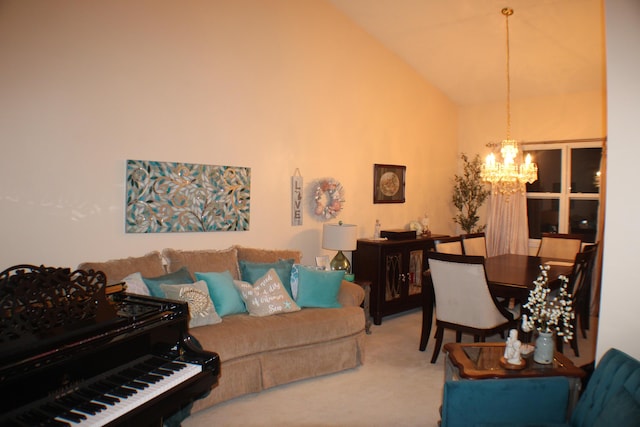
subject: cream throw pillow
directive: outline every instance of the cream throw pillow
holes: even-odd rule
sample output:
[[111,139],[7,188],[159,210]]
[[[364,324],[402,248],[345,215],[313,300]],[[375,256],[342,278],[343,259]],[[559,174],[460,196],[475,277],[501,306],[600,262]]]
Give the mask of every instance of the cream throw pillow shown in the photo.
[[299,311],[300,307],[293,301],[273,268],[270,269],[252,285],[246,282],[234,280],[234,284],[238,290],[251,316],[262,317],[282,313]]
[[150,296],[150,292],[146,284],[143,279],[141,272],[137,272],[126,276],[123,280],[126,284],[127,287],[126,292],[134,294]]
[[189,309],[190,318],[189,327],[194,327],[220,323],[222,320],[215,310],[213,303],[210,297],[206,283],[203,281],[198,281],[194,283],[179,285],[161,284],[160,287],[164,292],[167,298],[187,302]]

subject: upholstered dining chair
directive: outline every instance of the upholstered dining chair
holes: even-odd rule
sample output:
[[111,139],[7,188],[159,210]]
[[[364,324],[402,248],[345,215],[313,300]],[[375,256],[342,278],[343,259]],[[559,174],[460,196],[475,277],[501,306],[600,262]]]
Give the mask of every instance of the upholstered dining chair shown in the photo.
[[[573,328],[574,337],[571,341],[571,347],[576,357],[580,357],[580,352],[578,348],[578,324],[580,324],[580,330],[586,339],[586,328],[589,323],[589,312],[588,310],[591,287],[588,282],[591,280],[591,273],[596,257],[597,245],[592,245],[585,251],[577,253],[573,263],[573,268],[569,277],[569,284],[568,289],[571,296],[571,300],[575,316],[571,321]],[[557,336],[556,346],[559,352],[562,352],[563,341],[561,336]],[[558,292],[553,291],[552,296]]]
[[543,233],[538,251],[536,256],[549,258],[569,260],[573,260],[576,254],[581,251],[582,236],[578,234]]
[[[427,256],[435,296],[436,340],[431,363],[435,363],[442,345],[444,329],[450,329],[456,331],[456,342],[460,342],[462,333],[472,334],[475,341],[484,342],[486,337],[513,328],[517,328],[517,323],[520,316],[520,306],[509,309],[500,304],[491,292],[488,283],[484,263],[484,257],[449,254],[430,251]],[[423,330],[423,334],[430,332]]]
[[[582,335],[586,338],[586,332],[589,322],[590,290],[591,292],[590,282],[592,278],[591,272],[595,262],[597,250],[597,244],[587,246],[584,251],[576,254],[572,271],[570,277],[568,288],[571,297],[573,310],[575,315],[571,322],[574,330],[574,337],[570,343],[576,357],[579,357],[578,338],[577,336],[579,324]],[[556,347],[561,353],[563,350],[563,342],[562,337],[557,337]]]
[[484,231],[478,233],[464,234],[461,236],[463,251],[465,255],[480,256],[487,257],[486,238]]
[[463,254],[462,241],[461,236],[455,236],[451,237],[445,237],[433,240],[434,247],[436,252],[444,253],[461,255]]
[[589,330],[590,323],[591,303],[593,280],[593,274],[597,259],[599,244],[597,243],[588,244],[584,246],[582,251],[590,254],[590,264],[587,269],[584,285],[584,289],[582,291],[584,296],[580,302],[580,307],[578,307],[576,313],[580,318],[580,328],[584,339],[587,337],[586,331]]

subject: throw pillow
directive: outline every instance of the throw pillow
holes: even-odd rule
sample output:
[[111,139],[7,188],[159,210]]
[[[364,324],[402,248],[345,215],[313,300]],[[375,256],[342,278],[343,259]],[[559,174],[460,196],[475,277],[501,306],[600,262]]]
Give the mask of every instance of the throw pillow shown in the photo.
[[126,292],[134,294],[143,295],[150,295],[149,289],[145,283],[142,276],[141,272],[137,272],[126,276],[123,280],[127,285]]
[[640,406],[632,394],[623,387],[618,392],[611,397],[605,404],[601,412],[594,422],[593,427],[605,427],[609,426],[624,427],[630,427],[637,426],[640,419]]
[[189,325],[190,328],[194,327],[220,323],[222,320],[216,311],[209,294],[207,284],[203,281],[198,281],[194,283],[178,285],[168,285],[164,284],[160,285],[167,298],[187,302],[189,309],[190,320]]
[[245,261],[243,260],[239,261],[241,280],[250,283],[254,283],[263,276],[270,270],[273,269],[278,276],[282,284],[285,288],[288,294],[292,296],[291,283],[290,285],[292,267],[294,263],[293,259],[288,260],[282,260],[272,263],[264,263]]
[[313,307],[338,308],[342,306],[338,301],[338,295],[344,275],[344,271],[332,271],[318,270],[301,265],[298,269],[298,289],[296,302],[301,307]]
[[[303,265],[294,263],[293,267],[292,265],[290,280],[291,294],[294,300],[297,298],[298,287],[299,277],[299,270]],[[324,267],[312,266],[304,266],[306,268],[313,270],[324,270]]]
[[198,271],[203,272],[220,272],[229,271],[234,279],[239,279],[239,274],[237,252],[234,247],[223,250],[192,250],[186,251],[167,248],[162,251],[162,254],[167,263],[167,271],[172,272],[186,266],[192,272]]
[[251,316],[263,317],[275,314],[297,311],[301,309],[291,298],[281,281],[274,268],[270,269],[252,285],[244,281],[234,281],[234,284],[238,290]]
[[152,278],[147,278],[143,277],[143,280],[149,289],[151,296],[163,298],[165,297],[164,293],[160,287],[161,284],[169,284],[173,285],[189,283],[193,283],[194,281],[186,267],[183,267],[175,272]]
[[205,280],[212,300],[216,310],[221,317],[224,317],[231,314],[244,313],[247,311],[244,303],[238,291],[234,285],[233,278],[229,270],[222,273],[218,272],[195,272],[196,280]]

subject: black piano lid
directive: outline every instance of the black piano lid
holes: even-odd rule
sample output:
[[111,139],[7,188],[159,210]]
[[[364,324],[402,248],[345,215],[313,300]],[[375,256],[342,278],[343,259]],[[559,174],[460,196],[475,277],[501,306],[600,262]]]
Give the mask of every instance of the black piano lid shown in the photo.
[[151,352],[166,353],[188,335],[188,308],[187,303],[121,293],[106,297],[104,274],[99,272],[71,271],[67,269],[20,265],[0,273],[0,394],[7,396],[0,404],[0,413],[42,397],[54,390],[67,387],[112,367],[117,366],[130,358]]

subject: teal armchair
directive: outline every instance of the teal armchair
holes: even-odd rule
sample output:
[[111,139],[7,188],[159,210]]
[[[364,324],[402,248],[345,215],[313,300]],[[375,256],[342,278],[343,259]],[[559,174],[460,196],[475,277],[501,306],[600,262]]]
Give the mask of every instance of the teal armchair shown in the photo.
[[525,426],[614,427],[640,426],[640,362],[628,355],[616,349],[611,349],[602,358],[591,377],[577,404],[567,421],[569,397],[569,381],[563,377],[551,377],[447,381],[444,386],[441,427],[488,427]]

